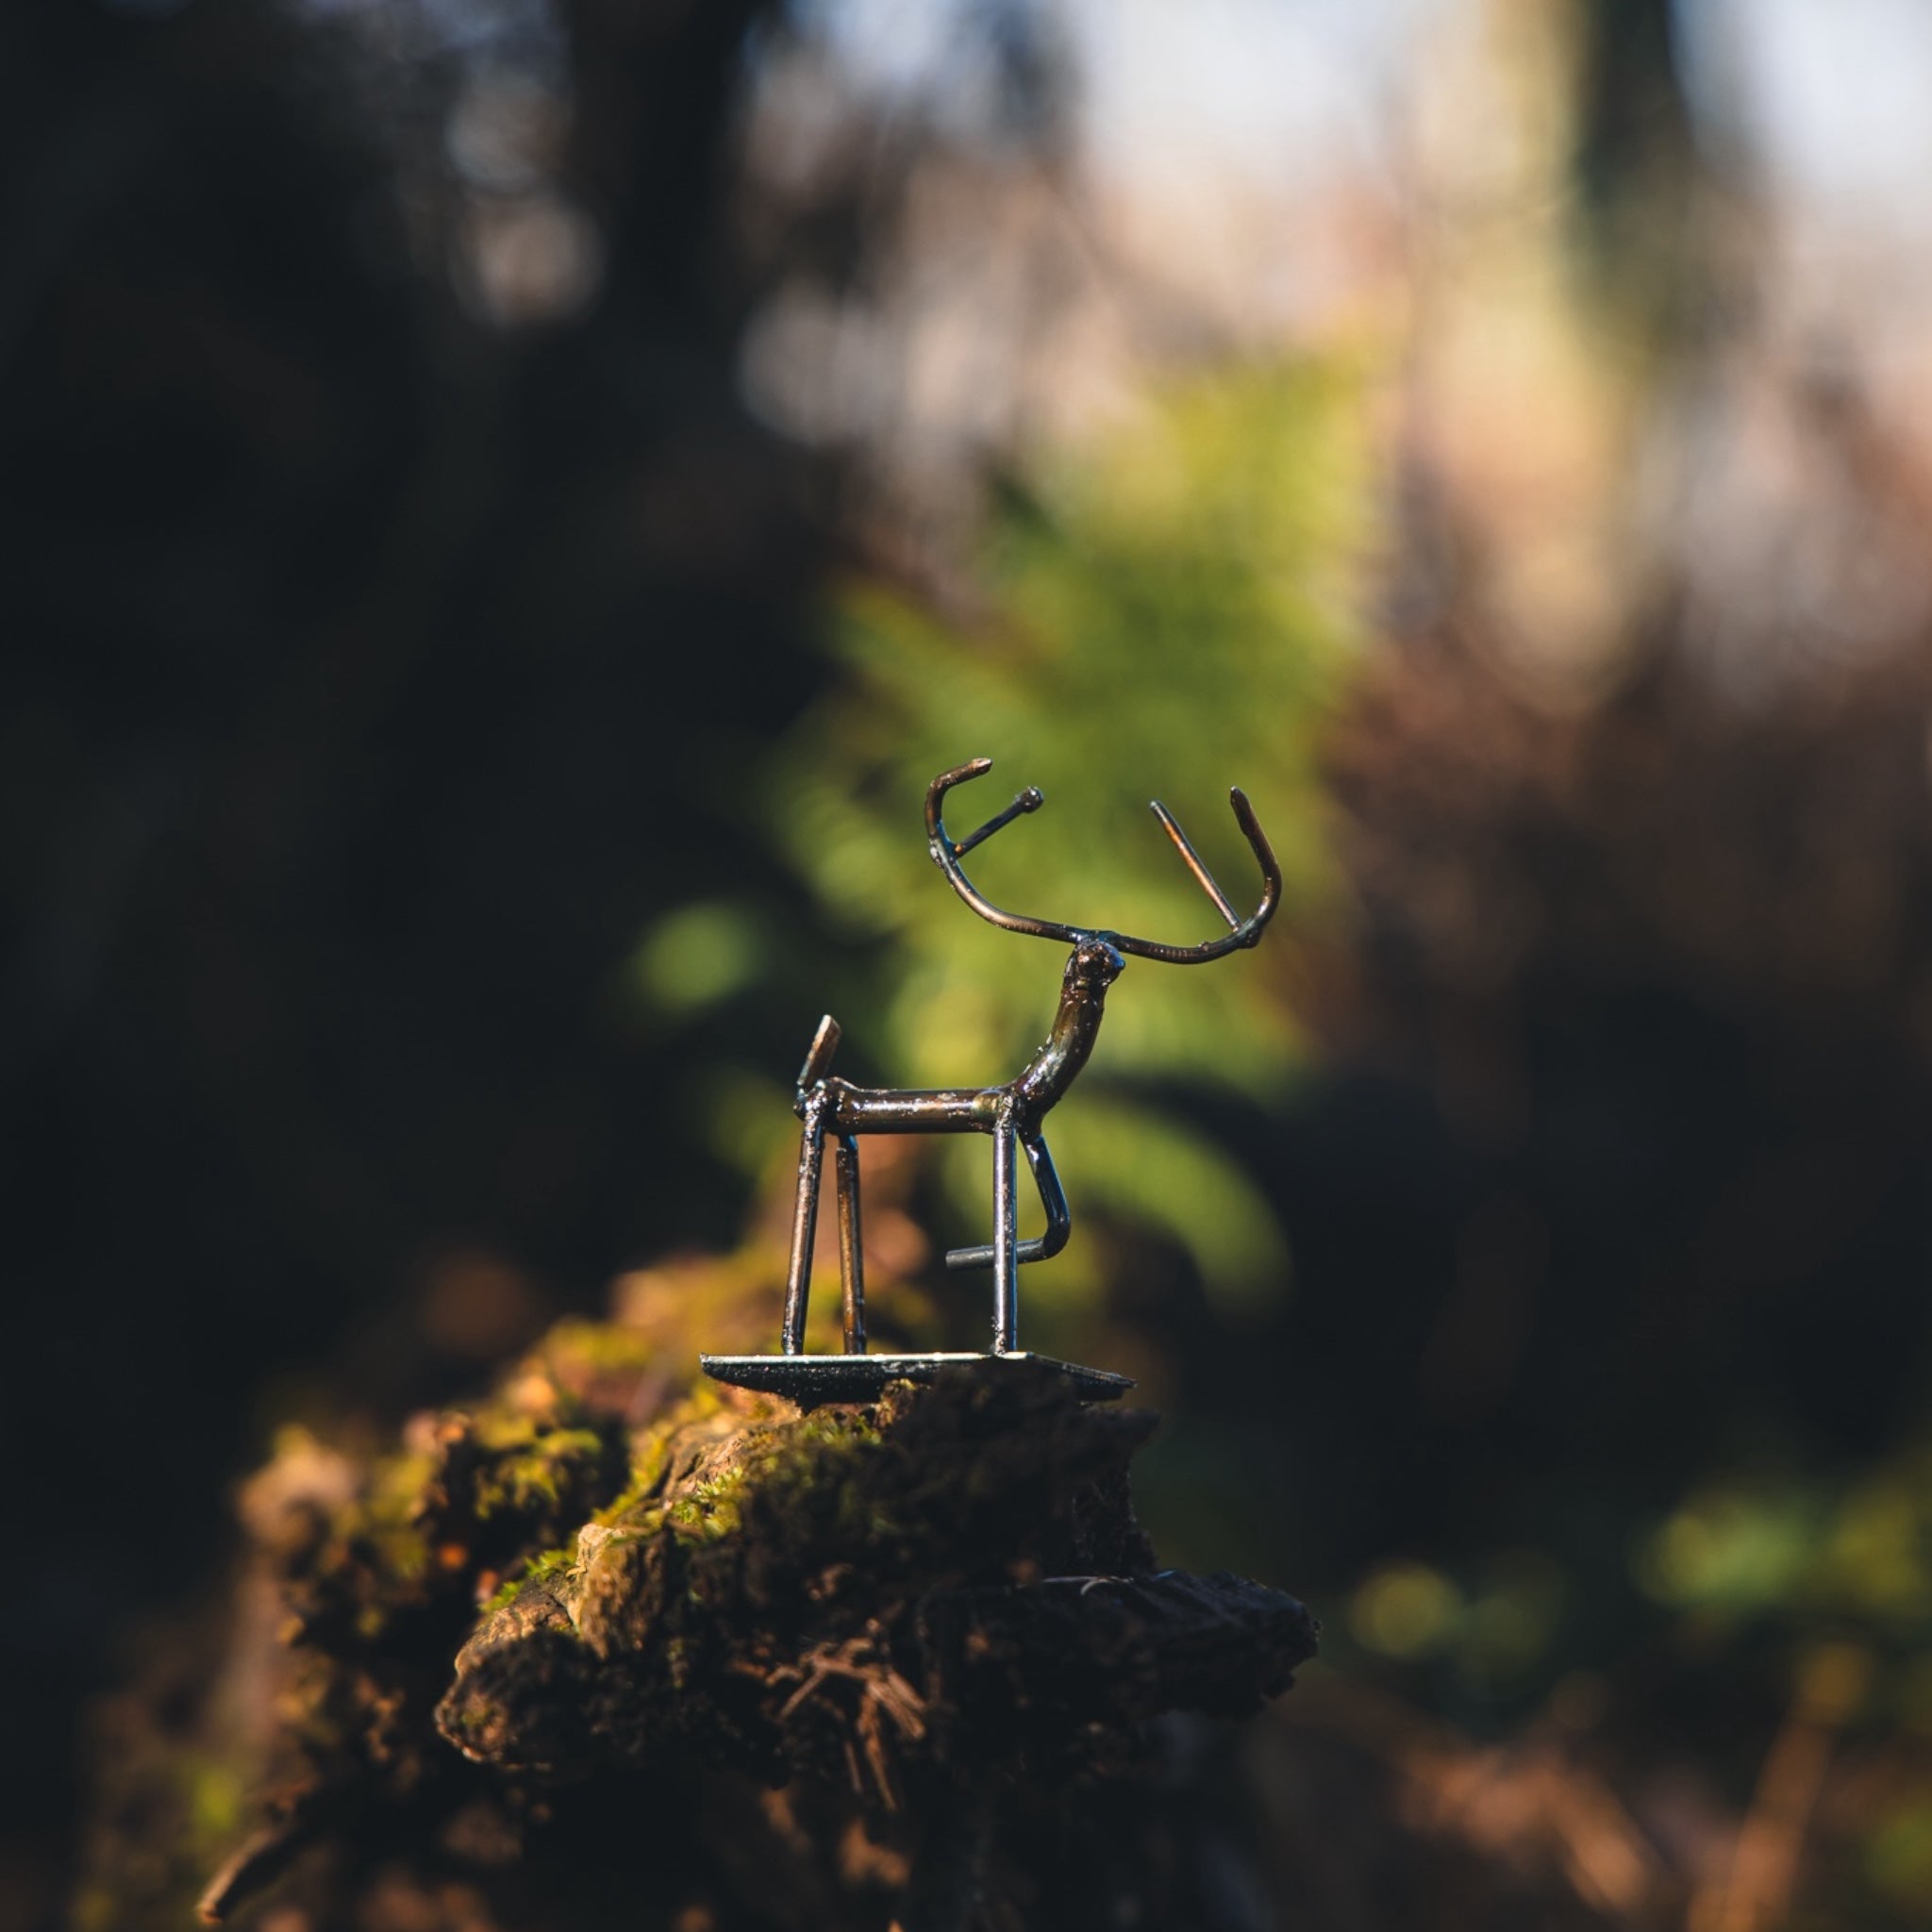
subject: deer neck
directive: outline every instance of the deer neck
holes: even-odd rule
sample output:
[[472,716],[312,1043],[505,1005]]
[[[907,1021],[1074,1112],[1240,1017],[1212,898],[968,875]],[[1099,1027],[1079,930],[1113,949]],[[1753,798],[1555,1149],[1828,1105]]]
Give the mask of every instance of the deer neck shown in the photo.
[[1116,956],[1110,969],[1096,970],[1077,953],[1068,964],[1055,1018],[1048,1038],[1012,1084],[1022,1132],[1027,1132],[1065,1093],[1091,1056],[1099,1032],[1108,986],[1121,969]]

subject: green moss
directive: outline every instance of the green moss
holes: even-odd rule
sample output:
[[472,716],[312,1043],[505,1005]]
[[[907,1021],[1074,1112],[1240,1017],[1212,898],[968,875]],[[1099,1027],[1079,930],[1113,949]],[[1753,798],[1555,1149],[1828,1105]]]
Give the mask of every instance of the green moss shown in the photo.
[[498,1416],[478,1419],[475,1440],[487,1456],[475,1474],[472,1506],[476,1522],[484,1524],[508,1511],[529,1513],[556,1510],[607,1457],[607,1438],[592,1427],[549,1425],[525,1416]]
[[688,1542],[717,1543],[742,1531],[745,1507],[755,1495],[759,1506],[782,1513],[803,1507],[807,1495],[829,1493],[837,1512],[832,1531],[845,1541],[868,1541],[874,1524],[846,1476],[853,1457],[873,1451],[880,1441],[879,1426],[868,1411],[831,1407],[812,1413],[749,1448],[741,1457],[707,1479],[689,1485],[683,1495],[664,1510],[665,1524]]
[[630,1477],[618,1496],[595,1513],[593,1520],[602,1526],[641,1527],[641,1518],[648,1514],[652,1529],[658,1527],[663,1519],[661,1510],[647,1507],[658,1495],[668,1479],[676,1444],[693,1425],[711,1421],[724,1411],[725,1404],[717,1386],[708,1383],[693,1391],[665,1416],[632,1438]]
[[425,1580],[431,1567],[431,1549],[420,1521],[423,1499],[438,1473],[438,1459],[429,1454],[408,1452],[375,1459],[359,1495],[338,1510],[334,1528],[344,1546],[363,1548],[378,1571],[411,1591]]
[[669,1473],[673,1437],[686,1419],[682,1413],[657,1424],[634,1441],[630,1480],[619,1495],[595,1515],[594,1522],[605,1526],[615,1526],[659,1491]]
[[741,1527],[740,1501],[747,1482],[743,1472],[733,1470],[710,1480],[692,1484],[686,1493],[663,1511],[663,1521],[674,1529],[697,1534],[707,1541],[716,1541],[734,1533]]
[[363,1507],[375,1519],[400,1524],[408,1522],[426,1488],[434,1478],[439,1467],[436,1457],[428,1453],[406,1451],[378,1458],[373,1465]]
[[486,1616],[506,1607],[531,1586],[546,1582],[571,1569],[576,1561],[576,1539],[573,1538],[567,1544],[541,1552],[528,1559],[518,1573],[505,1581],[482,1607],[480,1614]]

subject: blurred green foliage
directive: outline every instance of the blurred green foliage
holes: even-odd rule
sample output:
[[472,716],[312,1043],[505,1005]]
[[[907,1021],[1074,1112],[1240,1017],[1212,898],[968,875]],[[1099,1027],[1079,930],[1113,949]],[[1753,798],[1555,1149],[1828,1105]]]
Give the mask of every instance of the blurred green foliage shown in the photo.
[[[852,1059],[895,1084],[986,1083],[1008,1078],[1042,1036],[1058,990],[1059,953],[984,925],[955,902],[926,856],[921,812],[930,777],[976,755],[997,758],[997,773],[954,796],[949,816],[961,835],[1030,782],[1045,791],[1051,808],[1008,829],[974,855],[974,876],[997,903],[1057,920],[1191,942],[1222,929],[1218,916],[1174,858],[1146,808],[1156,792],[1176,811],[1233,901],[1252,906],[1260,886],[1225,801],[1230,782],[1247,789],[1285,866],[1285,912],[1269,946],[1199,973],[1138,962],[1112,995],[1104,1046],[1050,1134],[1077,1208],[1158,1230],[1186,1248],[1213,1291],[1238,1297],[1283,1278],[1286,1248],[1267,1203],[1221,1142],[1151,1102],[1159,1087],[1277,1099],[1298,1061],[1283,937],[1331,887],[1314,748],[1351,662],[1357,580],[1368,541],[1367,472],[1354,383],[1343,369],[1306,364],[1223,373],[1157,396],[1129,423],[1001,496],[984,540],[985,614],[967,625],[872,582],[849,586],[834,613],[837,688],[791,737],[769,795],[777,832],[837,934],[861,950],[865,965],[841,988]],[[963,1214],[985,1217],[985,1148],[948,1142],[948,1182]],[[1050,1272],[1063,1295],[1093,1281],[1094,1249],[1078,1244]]]
[[1767,1623],[1788,1629],[1852,1634],[1908,1666],[1898,1681],[1907,1702],[1932,1722],[1932,1684],[1920,1667],[1932,1641],[1932,1445],[1917,1443],[1883,1459],[1840,1486],[1781,1474],[1718,1477],[1701,1485],[1639,1541],[1633,1561],[1637,1580],[1648,1595],[1670,1608],[1736,1627]]
[[1481,1695],[1509,1696],[1536,1677],[1550,1675],[1561,1659],[1552,1656],[1573,1590],[1563,1567],[1542,1551],[1520,1548],[1504,1551],[1480,1565],[1468,1589],[1434,1566],[1412,1560],[1395,1560],[1377,1567],[1355,1589],[1348,1605],[1345,1635],[1363,1650],[1406,1664],[1437,1657],[1448,1659],[1468,1690]]
[[1918,1924],[1932,1911],[1932,1444],[1919,1439],[1837,1481],[1777,1469],[1724,1473],[1706,1479],[1636,1541],[1633,1574],[1643,1592],[1676,1620],[1680,1636],[1712,1677],[1726,1670],[1749,1678],[1755,1658],[1772,1653],[1793,1721],[1853,1736],[1865,1769],[1857,1799],[1839,1821],[1854,1853],[1831,1891],[1839,1908],[1884,1904],[1874,1923],[1898,1923],[1890,1914],[1902,1909]]

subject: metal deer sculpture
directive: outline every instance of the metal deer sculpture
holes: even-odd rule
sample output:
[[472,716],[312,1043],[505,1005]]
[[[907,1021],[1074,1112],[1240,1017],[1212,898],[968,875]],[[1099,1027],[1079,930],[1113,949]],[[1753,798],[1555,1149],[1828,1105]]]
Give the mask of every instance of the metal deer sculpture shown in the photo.
[[[1280,902],[1281,875],[1274,852],[1244,793],[1231,790],[1231,807],[1264,875],[1263,894],[1254,912],[1242,918],[1208,871],[1173,815],[1157,800],[1151,807],[1188,867],[1225,920],[1229,931],[1193,946],[1167,944],[1108,930],[1090,930],[1002,910],[975,888],[960,864],[965,856],[1014,820],[1041,807],[1043,796],[1033,787],[963,840],[950,838],[941,814],[951,788],[986,774],[993,761],[981,758],[938,775],[927,790],[925,818],[930,855],[958,896],[980,917],[1006,930],[1071,945],[1058,1009],[1047,1040],[1013,1080],[990,1087],[906,1090],[861,1087],[828,1073],[841,1032],[830,1014],[821,1022],[798,1078],[795,1106],[804,1124],[779,1357],[705,1357],[706,1370],[722,1380],[827,1399],[878,1386],[884,1379],[977,1356],[871,1357],[866,1350],[858,1137],[869,1134],[984,1133],[993,1145],[993,1238],[990,1243],[951,1250],[945,1259],[951,1271],[991,1267],[993,1277],[992,1357],[1016,1354],[1018,1268],[1059,1253],[1072,1230],[1067,1203],[1041,1129],[1045,1115],[1063,1098],[1093,1051],[1108,990],[1131,956],[1179,965],[1202,964],[1257,943]],[[824,1143],[835,1141],[845,1354],[833,1357],[806,1357],[804,1342]],[[1017,1237],[1017,1166],[1024,1149],[1048,1222],[1043,1235],[1022,1242]],[[1089,1395],[1115,1395],[1130,1384],[1104,1372],[1058,1364],[1084,1382]]]

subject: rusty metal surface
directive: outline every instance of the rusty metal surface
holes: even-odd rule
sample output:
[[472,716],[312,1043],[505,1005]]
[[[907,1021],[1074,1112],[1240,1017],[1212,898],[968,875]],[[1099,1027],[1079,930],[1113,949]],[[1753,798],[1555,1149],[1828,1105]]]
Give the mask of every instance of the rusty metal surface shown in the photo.
[[[993,1240],[947,1253],[951,1270],[991,1266],[993,1274],[991,1357],[1018,1355],[1018,1269],[1058,1254],[1072,1230],[1067,1203],[1040,1126],[1045,1115],[1065,1095],[1094,1049],[1108,989],[1131,957],[1175,964],[1202,964],[1256,944],[1278,907],[1283,881],[1275,856],[1243,792],[1230,790],[1233,811],[1263,874],[1262,897],[1244,919],[1213,878],[1172,814],[1156,800],[1151,808],[1187,867],[1230,929],[1221,937],[1186,947],[1101,929],[1084,929],[1005,911],[985,899],[960,867],[963,856],[1045,801],[1031,786],[965,839],[953,841],[941,815],[949,790],[986,774],[993,761],[979,758],[936,776],[927,790],[924,811],[930,855],[958,895],[978,915],[1003,929],[1072,946],[1049,1038],[1012,1081],[982,1088],[904,1090],[860,1087],[830,1074],[841,1030],[830,1014],[821,1022],[800,1072],[794,1107],[803,1124],[781,1337],[781,1357],[703,1357],[707,1372],[722,1379],[789,1393],[836,1385],[872,1391],[894,1374],[914,1374],[917,1366],[986,1357],[934,1355],[875,1358],[894,1366],[876,1374],[852,1367],[866,1361],[859,1172],[856,1137],[874,1133],[986,1133],[994,1139]],[[826,1135],[835,1139],[845,1355],[808,1358],[803,1348]],[[1024,1149],[1048,1219],[1045,1233],[1024,1242],[1017,1238],[1017,1156]],[[1068,1367],[1068,1374],[1098,1378],[1118,1394],[1123,1379]]]

